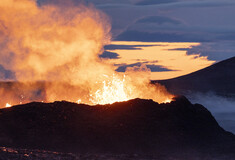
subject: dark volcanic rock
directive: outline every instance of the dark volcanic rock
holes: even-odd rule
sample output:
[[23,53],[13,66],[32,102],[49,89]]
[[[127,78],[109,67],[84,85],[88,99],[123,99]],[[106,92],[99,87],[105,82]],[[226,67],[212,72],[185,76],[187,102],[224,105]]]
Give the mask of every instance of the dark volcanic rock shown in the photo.
[[22,149],[17,149],[4,147],[0,147],[0,160],[80,160],[81,158],[76,155],[69,153],[63,153],[40,150],[36,150]]
[[190,74],[175,78],[167,80],[155,81],[153,81],[153,83],[157,82],[165,86],[170,92],[174,94],[179,95],[184,94],[182,95],[198,92],[206,93],[208,92],[212,92],[222,96],[230,97],[234,98],[235,96],[235,64],[235,57],[232,57],[232,58],[219,62],[213,65],[198,71],[194,72]]
[[103,105],[91,106],[66,102],[65,101],[46,104],[47,103],[37,103],[35,102],[10,108],[0,110],[0,145],[19,148],[38,149],[78,153],[129,153],[160,154],[166,155],[183,154],[198,154],[214,156],[226,156],[235,158],[235,136],[232,134],[223,130],[217,123],[208,110],[201,105],[197,104],[193,105],[184,97],[178,97],[173,102],[165,104],[159,104],[151,100],[136,99],[125,102],[117,103],[110,105]]

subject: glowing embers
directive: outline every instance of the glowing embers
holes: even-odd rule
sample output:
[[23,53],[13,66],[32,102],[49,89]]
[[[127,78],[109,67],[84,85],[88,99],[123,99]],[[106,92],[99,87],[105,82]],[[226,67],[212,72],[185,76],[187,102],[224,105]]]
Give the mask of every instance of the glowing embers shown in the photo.
[[82,100],[80,99],[76,101],[77,104],[81,104],[82,102]]
[[[127,101],[131,99],[139,98],[146,99],[152,99],[157,102],[162,103],[169,103],[172,101],[173,95],[172,95],[166,91],[165,87],[162,86],[158,84],[152,85],[154,84],[146,83],[141,77],[141,80],[133,79],[133,76],[129,77],[129,76],[113,74],[113,75],[109,76],[107,75],[103,75],[104,79],[100,82],[96,82],[96,87],[93,88],[90,94],[89,103],[92,104],[111,104],[116,102],[120,102]],[[81,101],[78,102],[81,103]]]
[[173,100],[172,99],[168,99],[168,98],[162,103],[169,103]]
[[8,108],[12,107],[12,105],[8,103],[6,103],[5,107]]
[[102,81],[101,84],[98,82],[97,83],[98,86],[102,86],[100,88],[90,95],[90,101],[94,104],[113,104],[111,103],[126,101],[133,98],[131,92],[132,94],[132,89],[126,85],[125,76],[125,74],[122,79],[114,74],[111,76],[104,75],[105,80]]

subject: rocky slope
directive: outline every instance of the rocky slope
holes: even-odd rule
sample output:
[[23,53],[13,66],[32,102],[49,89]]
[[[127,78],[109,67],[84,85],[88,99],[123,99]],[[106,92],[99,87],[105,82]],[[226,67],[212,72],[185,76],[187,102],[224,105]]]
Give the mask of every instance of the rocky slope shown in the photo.
[[201,105],[197,104],[192,104],[184,97],[178,97],[170,103],[164,104],[159,104],[151,100],[136,99],[124,102],[100,106],[91,106],[66,102],[42,103],[35,102],[10,108],[0,110],[0,145],[6,147],[48,150],[60,152],[71,152],[75,154],[132,154],[137,154],[146,155],[146,154],[162,156],[166,158],[172,157],[185,157],[189,158],[202,157],[217,157],[229,159],[235,158],[235,136],[232,134],[223,130],[218,124],[208,110]]
[[217,63],[204,69],[194,72],[190,74],[179,77],[173,79],[157,81],[153,81],[153,83],[157,82],[164,85],[171,92],[177,95],[182,95],[199,92],[203,93],[210,92],[216,93],[218,95],[235,98],[235,71],[234,73],[235,67],[235,57],[228,59]]

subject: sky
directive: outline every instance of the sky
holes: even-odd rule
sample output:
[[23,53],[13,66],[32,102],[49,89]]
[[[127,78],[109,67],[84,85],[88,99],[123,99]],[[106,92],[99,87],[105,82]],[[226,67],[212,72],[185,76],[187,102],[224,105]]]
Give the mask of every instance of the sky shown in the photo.
[[[100,10],[107,14],[112,27],[111,31],[112,37],[112,41],[110,45],[105,46],[104,52],[100,57],[107,60],[115,66],[117,72],[125,72],[126,68],[145,65],[151,70],[151,79],[155,80],[160,79],[168,79],[187,74],[204,68],[222,60],[235,56],[235,23],[234,19],[235,11],[235,0],[84,0],[71,0],[76,4],[85,2],[88,5],[93,5]],[[60,0],[37,0],[39,6],[50,3],[58,4],[66,1]],[[7,76],[13,76],[9,72]]]
[[[145,60],[144,56],[148,57],[151,53],[152,57],[147,59],[152,73],[152,79],[166,79],[175,77],[204,68],[216,62],[235,56],[235,23],[234,19],[235,11],[235,0],[148,0],[88,0],[85,2],[95,4],[95,6],[105,12],[110,18],[112,25],[112,31],[113,41],[118,41],[119,44],[126,45],[124,49],[117,46],[111,46],[111,50],[107,50],[105,54],[106,58],[115,59],[114,65],[122,67],[117,68],[117,71],[124,71],[125,67],[139,65],[144,61],[132,61],[131,64],[129,60],[125,62],[127,54],[131,59],[138,59],[139,55],[142,54],[141,58]],[[170,45],[174,46],[174,44],[168,43],[169,47],[172,48],[169,52],[162,52],[161,47],[153,46],[149,47],[147,42],[151,43],[155,42],[177,42],[180,44],[174,48],[170,47]],[[180,66],[181,63],[175,64],[184,58],[188,59],[192,58],[190,62],[191,66],[187,64],[184,66]],[[130,45],[129,41],[137,43],[131,43],[131,45],[140,44],[140,42],[144,42],[145,46],[139,46],[138,49],[131,47],[127,48],[127,45]],[[163,63],[159,63],[162,59],[161,54],[164,54],[165,59]],[[180,42],[192,42],[192,44],[185,45]],[[175,61],[167,61],[167,59],[175,59]],[[174,57],[178,55],[178,59]],[[126,66],[122,65],[126,62]],[[191,71],[187,70],[191,67]],[[110,47],[105,48],[110,49]]]
[[196,54],[188,55],[186,50],[181,48],[186,48],[188,49],[201,44],[199,43],[195,43],[183,42],[179,43],[171,42],[172,43],[166,42],[141,42],[119,41],[115,41],[110,45],[105,47],[106,49],[105,55],[112,55],[109,61],[117,67],[116,71],[121,72],[125,72],[128,67],[139,67],[142,65],[146,65],[151,71],[150,79],[155,80],[172,78],[190,73],[198,70],[205,67],[209,66],[216,61],[209,60],[204,56],[200,56]]

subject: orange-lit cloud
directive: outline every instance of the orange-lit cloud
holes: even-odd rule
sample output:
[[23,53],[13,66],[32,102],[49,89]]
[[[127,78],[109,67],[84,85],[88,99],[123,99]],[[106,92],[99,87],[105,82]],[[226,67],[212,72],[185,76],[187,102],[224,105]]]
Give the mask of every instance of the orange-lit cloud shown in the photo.
[[126,64],[143,63],[149,62],[148,65],[157,65],[165,67],[173,71],[159,72],[151,72],[151,80],[167,79],[172,78],[190,73],[206,67],[214,63],[215,61],[208,60],[207,57],[203,57],[198,54],[192,55],[187,55],[187,50],[176,50],[182,48],[190,48],[193,46],[197,46],[201,43],[174,43],[156,42],[150,43],[152,42],[135,42],[115,41],[111,44],[118,45],[142,45],[139,50],[134,50],[116,49],[114,52],[118,53],[120,58],[116,59],[110,60],[110,63],[116,64],[120,64],[124,63]]
[[[99,71],[98,67],[104,68],[106,65],[95,65],[98,63],[97,56],[102,49],[103,45],[109,42],[109,34],[110,26],[103,13],[100,12],[94,8],[81,5],[78,7],[70,6],[66,7],[62,10],[60,7],[51,5],[45,5],[39,8],[34,0],[2,0],[0,3],[0,20],[1,46],[0,63],[6,68],[15,71],[18,80],[34,80],[57,79],[58,77],[73,81],[73,78],[69,77],[61,76],[61,74],[72,74],[75,65],[84,65],[91,70],[96,66],[95,72]],[[65,65],[67,69],[60,70],[61,67],[65,68]],[[78,70],[78,72],[83,72],[82,70]]]

